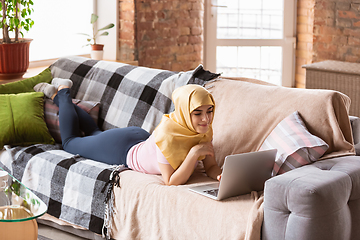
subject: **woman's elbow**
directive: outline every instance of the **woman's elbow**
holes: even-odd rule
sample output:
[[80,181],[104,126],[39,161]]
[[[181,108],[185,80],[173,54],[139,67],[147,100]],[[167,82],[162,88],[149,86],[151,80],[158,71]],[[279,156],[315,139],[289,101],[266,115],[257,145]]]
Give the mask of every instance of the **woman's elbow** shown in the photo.
[[167,180],[164,180],[165,184],[165,185],[170,186],[176,186],[184,184],[184,183],[177,181],[171,178]]
[[170,177],[169,179],[165,178],[163,178],[163,182],[164,180],[165,185],[169,186],[173,185],[172,184],[170,180]]
[[177,186],[182,184],[171,182],[173,181],[167,181],[166,183],[165,181],[165,185],[170,186]]

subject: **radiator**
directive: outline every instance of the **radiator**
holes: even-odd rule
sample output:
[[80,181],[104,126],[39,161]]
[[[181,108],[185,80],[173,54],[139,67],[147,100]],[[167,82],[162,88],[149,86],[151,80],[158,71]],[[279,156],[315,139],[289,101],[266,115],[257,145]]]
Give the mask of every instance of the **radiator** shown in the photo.
[[338,61],[330,60],[325,61],[301,66],[306,69],[306,81],[305,86],[309,89],[326,89],[335,90],[343,93],[350,97],[351,101],[349,115],[360,117],[360,63],[353,63]]

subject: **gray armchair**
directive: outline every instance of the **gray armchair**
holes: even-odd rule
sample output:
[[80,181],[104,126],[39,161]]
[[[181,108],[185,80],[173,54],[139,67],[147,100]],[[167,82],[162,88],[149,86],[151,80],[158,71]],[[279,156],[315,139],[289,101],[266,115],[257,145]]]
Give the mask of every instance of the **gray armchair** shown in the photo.
[[[345,156],[317,162],[288,172],[270,179],[265,183],[264,220],[262,230],[262,239],[267,240],[279,240],[283,239],[296,240],[336,240],[359,239],[360,233],[360,187],[360,156]],[[360,119],[356,117],[351,117],[351,123],[357,155],[359,155],[360,125]]]

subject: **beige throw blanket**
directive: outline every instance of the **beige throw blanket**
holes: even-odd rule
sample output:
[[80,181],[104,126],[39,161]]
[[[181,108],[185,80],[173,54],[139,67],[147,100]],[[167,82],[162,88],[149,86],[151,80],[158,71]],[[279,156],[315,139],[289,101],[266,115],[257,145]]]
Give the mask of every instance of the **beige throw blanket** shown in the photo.
[[[243,81],[225,80],[219,80],[206,85],[212,93],[216,103],[216,111],[213,123],[214,136],[213,143],[218,164],[222,166],[225,156],[232,154],[257,151],[270,133],[283,119],[297,110],[304,121],[309,132],[323,139],[329,146],[329,148],[321,159],[325,159],[338,156],[355,155],[351,128],[348,113],[350,102],[350,98],[340,92],[328,90],[314,90],[306,89],[288,88],[271,85],[267,85],[259,80],[243,79]],[[247,81],[251,81],[259,84],[251,83]]]
[[260,240],[260,235],[263,216],[262,204],[263,202],[263,196],[256,192],[246,195],[236,197],[221,201],[216,201],[193,192],[189,191],[188,187],[213,182],[202,173],[196,170],[186,185],[178,186],[165,186],[161,176],[154,176],[130,171],[126,171],[121,174],[121,188],[115,188],[115,208],[117,212],[114,216],[113,220],[112,237],[116,239],[239,239]]

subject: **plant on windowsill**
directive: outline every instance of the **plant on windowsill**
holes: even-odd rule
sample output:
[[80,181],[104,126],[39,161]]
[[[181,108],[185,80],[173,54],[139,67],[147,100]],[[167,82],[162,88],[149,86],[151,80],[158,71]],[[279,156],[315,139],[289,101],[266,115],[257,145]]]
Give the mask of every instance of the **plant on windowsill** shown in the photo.
[[[83,33],[79,33],[86,36],[88,36],[87,40],[88,42],[89,43],[84,46],[92,45],[91,46],[92,49],[91,56],[93,59],[101,60],[103,55],[103,51],[104,45],[102,44],[98,44],[97,42],[97,38],[100,36],[108,36],[109,34],[106,30],[110,29],[114,27],[114,24],[112,23],[109,24],[104,27],[97,30],[96,29],[96,23],[98,19],[98,16],[95,14],[91,14],[91,21],[93,31],[92,36],[88,34]],[[102,32],[101,34],[99,33]]]
[[[32,39],[25,39],[22,31],[23,29],[27,31],[34,25],[34,21],[29,17],[33,11],[33,0],[0,0],[0,29],[2,29],[2,39],[0,39],[0,79],[12,79],[22,77],[25,72],[26,72],[29,65],[29,46]],[[18,37],[21,33],[21,38]],[[10,38],[12,34],[14,37]]]

